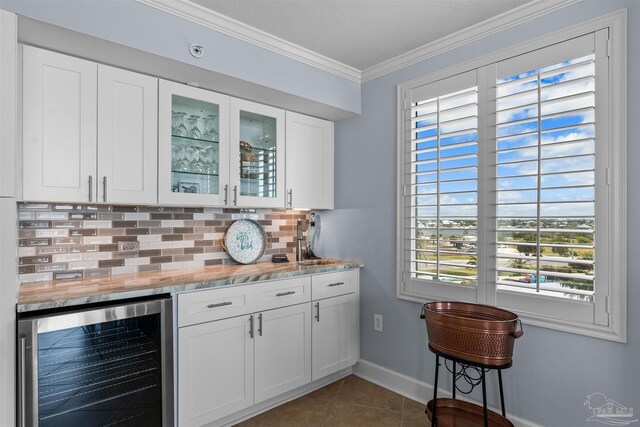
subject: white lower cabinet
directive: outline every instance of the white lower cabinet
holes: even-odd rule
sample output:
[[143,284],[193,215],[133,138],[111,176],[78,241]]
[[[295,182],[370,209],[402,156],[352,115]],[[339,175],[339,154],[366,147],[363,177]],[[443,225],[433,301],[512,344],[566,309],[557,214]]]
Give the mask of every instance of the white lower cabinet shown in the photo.
[[316,279],[316,288],[350,280],[357,282],[358,270],[265,282],[227,288],[178,294],[178,427],[217,425],[216,421],[254,405],[271,399],[354,364],[358,356],[358,297],[357,286],[332,286],[351,293],[331,297],[312,302],[312,287]]
[[353,365],[357,362],[358,354],[358,297],[356,293],[349,294],[313,302],[314,316],[312,331],[312,380],[314,381]]
[[200,426],[247,407],[253,404],[254,359],[253,355],[254,343],[250,335],[251,329],[250,316],[245,315],[186,327],[179,330],[178,362],[179,379],[178,384],[178,426]]
[[311,307],[308,303],[257,313],[257,319],[255,343],[255,369],[254,373],[255,403],[261,402],[311,382]]

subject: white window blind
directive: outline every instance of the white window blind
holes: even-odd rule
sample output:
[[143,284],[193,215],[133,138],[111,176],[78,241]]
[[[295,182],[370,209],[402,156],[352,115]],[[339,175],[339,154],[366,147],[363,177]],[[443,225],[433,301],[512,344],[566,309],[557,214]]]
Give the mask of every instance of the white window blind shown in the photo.
[[549,66],[498,79],[496,91],[497,161],[497,247],[496,261],[497,285],[533,290],[539,293],[592,301],[594,292],[595,219],[595,55],[591,54],[570,59]]
[[478,92],[475,73],[468,73],[419,88],[414,92],[408,109],[410,136],[405,160],[407,203],[407,225],[405,232],[410,244],[406,246],[407,274],[413,279],[475,287],[477,278],[478,192]]

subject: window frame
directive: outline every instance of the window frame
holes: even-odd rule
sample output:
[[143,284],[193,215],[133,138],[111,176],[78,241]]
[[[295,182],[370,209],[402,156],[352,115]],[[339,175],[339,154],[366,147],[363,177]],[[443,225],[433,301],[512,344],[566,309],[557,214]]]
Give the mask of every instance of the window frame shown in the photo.
[[[399,84],[397,88],[397,182],[397,298],[419,302],[441,300],[460,300],[500,306],[514,311],[528,324],[626,343],[627,296],[627,238],[626,234],[627,200],[627,173],[626,156],[627,134],[627,67],[626,63],[627,41],[627,14],[626,8],[544,36]],[[514,296],[521,299],[524,294],[519,291],[497,289],[495,281],[495,220],[496,192],[494,187],[495,165],[491,160],[495,153],[495,125],[492,121],[495,105],[495,84],[497,63],[518,56],[603,29],[608,30],[609,80],[605,93],[608,99],[607,121],[596,125],[605,127],[608,138],[608,215],[610,220],[606,227],[609,249],[606,278],[598,278],[599,284],[594,299],[600,298],[602,286],[606,287],[606,300],[595,301],[608,313],[608,326],[571,320],[559,314],[585,303],[578,301],[542,295],[527,295],[526,300],[545,308],[544,313],[527,312],[521,309],[522,305],[513,304]],[[478,72],[478,200],[477,285],[470,290],[469,286],[438,282],[421,279],[412,283],[410,273],[405,271],[406,258],[411,243],[405,238],[407,192],[405,178],[407,173],[406,156],[410,130],[407,126],[406,112],[411,106],[410,91],[466,72]]]

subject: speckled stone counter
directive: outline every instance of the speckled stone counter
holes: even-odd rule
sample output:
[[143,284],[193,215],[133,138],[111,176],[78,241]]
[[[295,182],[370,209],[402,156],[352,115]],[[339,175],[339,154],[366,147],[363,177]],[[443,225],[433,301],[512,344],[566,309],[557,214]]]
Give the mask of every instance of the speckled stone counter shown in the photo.
[[294,262],[275,264],[270,262],[245,265],[225,265],[166,271],[116,275],[97,278],[70,280],[47,281],[21,284],[16,311],[23,312],[109,301],[194,290],[244,284],[259,281],[288,278],[297,276],[332,272],[359,268],[363,266],[362,262],[333,260],[332,264],[314,265],[299,265]]

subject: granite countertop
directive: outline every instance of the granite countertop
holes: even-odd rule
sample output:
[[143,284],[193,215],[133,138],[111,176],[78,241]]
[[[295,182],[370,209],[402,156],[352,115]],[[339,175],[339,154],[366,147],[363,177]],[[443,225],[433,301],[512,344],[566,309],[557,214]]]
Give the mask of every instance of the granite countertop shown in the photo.
[[273,264],[268,262],[245,265],[223,265],[177,270],[128,274],[73,280],[60,280],[26,283],[20,286],[17,308],[17,312],[25,312],[131,298],[243,284],[258,281],[280,279],[312,274],[326,273],[359,268],[363,266],[362,262],[352,261],[332,260],[332,264],[312,265],[299,265],[295,262]]

